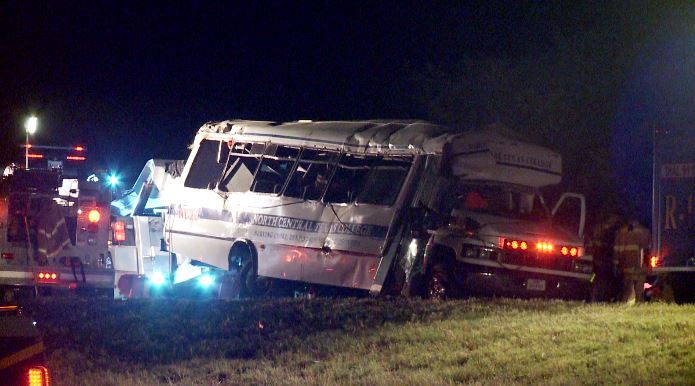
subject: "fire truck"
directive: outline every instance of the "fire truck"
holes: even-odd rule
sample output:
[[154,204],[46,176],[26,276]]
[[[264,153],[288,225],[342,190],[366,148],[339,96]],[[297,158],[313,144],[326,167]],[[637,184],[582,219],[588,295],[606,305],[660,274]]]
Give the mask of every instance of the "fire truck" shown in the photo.
[[674,300],[679,303],[695,301],[695,139],[690,130],[655,131],[654,142],[653,239],[652,243],[654,250],[650,262],[657,286],[661,283],[668,283],[673,290]]
[[93,177],[91,181],[81,178],[80,168],[85,159],[83,147],[33,146],[28,154],[29,168],[20,168],[12,165],[5,168],[0,184],[0,294],[7,300],[27,296],[38,296],[63,293],[96,294],[113,296],[114,284],[114,273],[108,248],[110,207],[110,192]]

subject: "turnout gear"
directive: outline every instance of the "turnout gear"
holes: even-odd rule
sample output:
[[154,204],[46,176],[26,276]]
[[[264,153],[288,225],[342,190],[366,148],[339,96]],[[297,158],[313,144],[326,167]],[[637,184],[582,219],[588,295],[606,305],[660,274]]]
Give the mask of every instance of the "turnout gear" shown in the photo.
[[618,260],[618,264],[623,274],[623,292],[622,301],[632,303],[642,301],[644,293],[644,282],[646,275],[646,267],[644,263],[644,253],[648,250],[651,237],[650,231],[641,225],[636,221],[631,221],[617,230],[614,248],[615,256]]
[[58,206],[51,201],[43,204],[41,209],[37,216],[37,232],[36,236],[37,240],[37,258],[39,262],[46,262],[50,259],[58,256],[62,250],[71,244],[65,220]]
[[617,215],[613,215],[593,228],[588,248],[588,251],[592,256],[593,267],[595,275],[592,290],[592,299],[600,301],[614,301],[619,299],[621,295],[620,292],[622,284],[622,276],[618,268],[618,262],[614,252],[614,248],[616,232],[624,223],[624,219]]

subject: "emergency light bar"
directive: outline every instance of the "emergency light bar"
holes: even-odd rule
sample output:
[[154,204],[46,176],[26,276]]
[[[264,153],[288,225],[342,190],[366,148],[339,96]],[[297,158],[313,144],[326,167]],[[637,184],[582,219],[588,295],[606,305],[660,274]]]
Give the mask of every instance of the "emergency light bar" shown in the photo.
[[19,146],[22,148],[36,149],[59,150],[76,151],[81,152],[86,150],[87,149],[83,146],[77,146],[73,147],[69,146],[52,146],[48,145],[20,144]]

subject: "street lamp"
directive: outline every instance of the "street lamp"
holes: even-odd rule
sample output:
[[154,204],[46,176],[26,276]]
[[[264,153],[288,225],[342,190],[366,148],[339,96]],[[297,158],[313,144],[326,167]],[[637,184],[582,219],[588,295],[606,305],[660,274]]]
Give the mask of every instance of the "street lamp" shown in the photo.
[[33,135],[36,132],[38,124],[38,117],[32,116],[26,120],[25,125],[26,136],[25,149],[25,168],[28,169],[29,149],[30,146],[29,141],[29,134]]

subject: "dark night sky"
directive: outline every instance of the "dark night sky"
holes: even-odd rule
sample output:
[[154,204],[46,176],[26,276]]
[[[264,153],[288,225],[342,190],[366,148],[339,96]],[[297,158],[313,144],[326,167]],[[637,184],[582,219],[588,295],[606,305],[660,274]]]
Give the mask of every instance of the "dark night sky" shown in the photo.
[[[577,92],[602,96],[587,100],[595,105],[577,105],[587,117],[607,111],[609,116],[595,130],[613,131],[614,168],[631,180],[617,183],[640,192],[635,198],[643,201],[648,193],[649,166],[627,163],[635,152],[649,159],[647,127],[672,109],[672,100],[682,101],[680,109],[693,110],[695,82],[689,63],[695,62],[695,33],[683,35],[678,26],[695,26],[695,16],[689,3],[669,2],[679,23],[656,19],[668,14],[665,2],[606,2],[449,2],[395,1],[293,2],[138,2],[130,1],[84,2],[5,1],[0,4],[0,136],[3,145],[0,160],[4,163],[20,156],[17,144],[23,142],[23,120],[33,112],[41,120],[35,143],[60,145],[85,144],[94,165],[120,171],[132,179],[149,158],[183,158],[197,129],[207,121],[237,118],[283,121],[299,119],[432,118],[431,110],[412,86],[415,76],[433,69],[454,69],[466,58],[490,58],[506,63],[527,62],[557,51],[559,41],[571,55],[576,43],[578,61],[586,60],[597,75],[576,74],[588,83],[576,85]],[[575,75],[548,68],[556,76],[571,78]],[[570,92],[561,103],[574,103]],[[597,47],[581,48],[589,40]],[[634,57],[622,61],[628,50]],[[605,83],[615,88],[606,92]],[[600,38],[588,40],[592,33]]]
[[441,65],[465,55],[514,55],[522,51],[541,49],[547,44],[546,17],[557,9],[541,6],[526,7],[471,4],[467,5],[370,2],[315,3],[307,2],[232,3],[134,2],[77,3],[12,1],[1,4],[2,58],[0,123],[4,141],[21,142],[23,121],[28,114],[36,113],[41,121],[36,143],[68,144],[85,143],[92,159],[135,173],[148,158],[182,157],[197,128],[206,121],[233,118],[274,120],[371,118],[376,117],[422,117],[426,112],[413,103],[407,89],[407,74],[432,64]]

